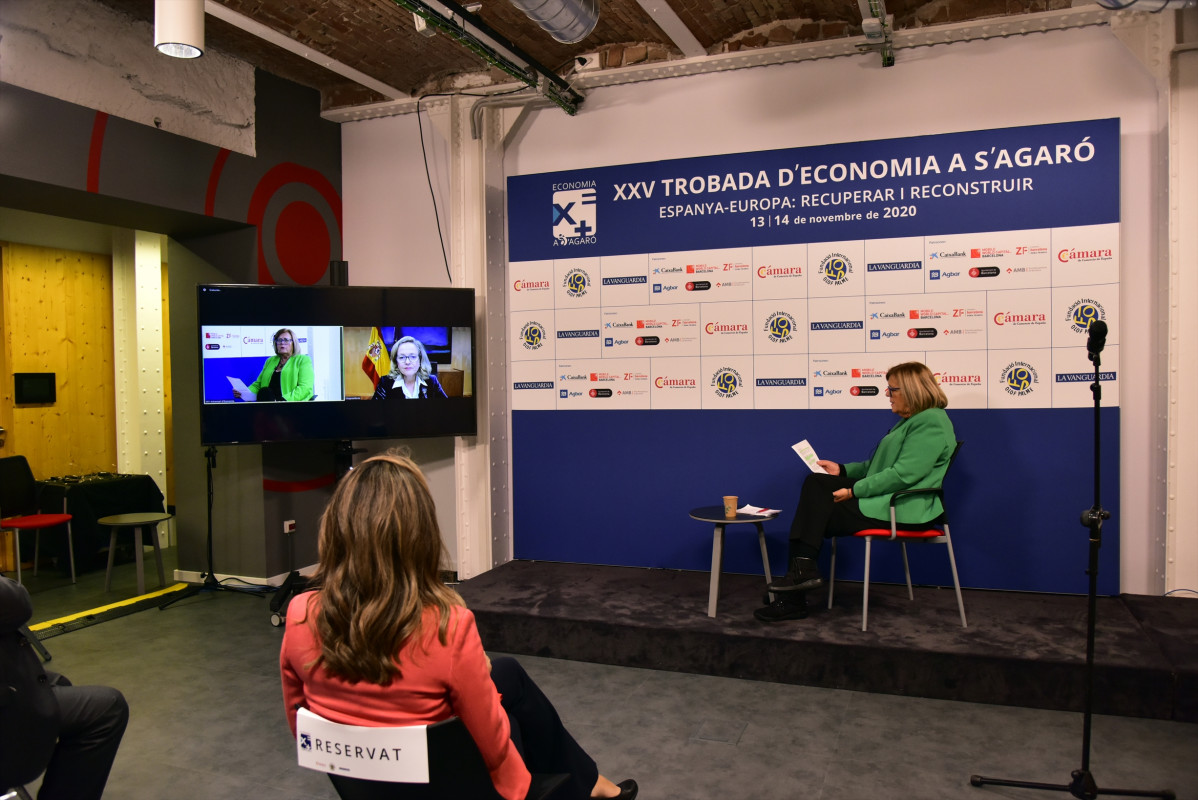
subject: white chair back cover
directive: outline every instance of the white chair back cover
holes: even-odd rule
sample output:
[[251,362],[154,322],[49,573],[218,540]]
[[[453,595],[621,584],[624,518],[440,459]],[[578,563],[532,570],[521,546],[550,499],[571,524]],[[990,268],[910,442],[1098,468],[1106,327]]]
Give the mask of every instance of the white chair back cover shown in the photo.
[[375,727],[347,725],[329,721],[301,707],[297,713],[297,758],[300,766],[319,771],[361,779],[402,783],[429,783],[427,725],[419,725],[400,727]]

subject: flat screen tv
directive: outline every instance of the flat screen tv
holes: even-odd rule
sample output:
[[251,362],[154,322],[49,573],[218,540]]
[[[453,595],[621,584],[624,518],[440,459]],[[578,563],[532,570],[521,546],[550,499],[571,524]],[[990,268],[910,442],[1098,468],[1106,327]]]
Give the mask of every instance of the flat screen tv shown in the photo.
[[389,287],[315,287],[241,285],[201,285],[197,287],[201,395],[200,412],[201,443],[207,445],[319,440],[345,440],[473,435],[478,431],[474,360],[474,290]]

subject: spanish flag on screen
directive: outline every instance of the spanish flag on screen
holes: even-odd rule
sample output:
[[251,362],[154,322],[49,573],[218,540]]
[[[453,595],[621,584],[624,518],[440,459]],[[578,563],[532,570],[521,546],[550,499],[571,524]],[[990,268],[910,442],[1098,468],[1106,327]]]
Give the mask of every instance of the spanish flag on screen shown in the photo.
[[391,372],[391,365],[388,352],[385,346],[378,327],[373,327],[362,363],[362,368],[376,389],[379,381]]

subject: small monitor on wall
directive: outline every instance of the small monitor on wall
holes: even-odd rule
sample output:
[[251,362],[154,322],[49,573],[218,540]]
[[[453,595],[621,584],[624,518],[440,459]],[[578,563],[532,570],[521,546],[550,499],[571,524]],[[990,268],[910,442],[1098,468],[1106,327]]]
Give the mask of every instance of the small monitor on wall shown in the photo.
[[14,398],[15,404],[51,404],[56,402],[56,373],[50,372],[43,373],[14,373]]

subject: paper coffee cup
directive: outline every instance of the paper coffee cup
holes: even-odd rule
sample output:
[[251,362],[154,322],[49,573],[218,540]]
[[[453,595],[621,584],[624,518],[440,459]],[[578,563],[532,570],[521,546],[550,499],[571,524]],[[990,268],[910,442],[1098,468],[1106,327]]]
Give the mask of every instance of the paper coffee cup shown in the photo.
[[737,516],[738,500],[738,496],[723,496],[724,515],[726,519],[732,519]]

